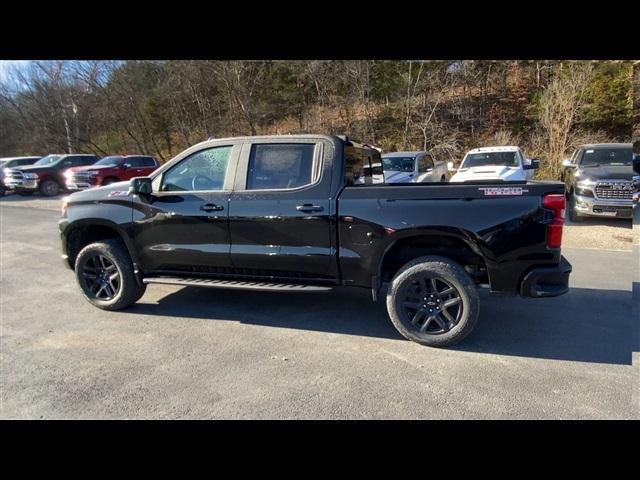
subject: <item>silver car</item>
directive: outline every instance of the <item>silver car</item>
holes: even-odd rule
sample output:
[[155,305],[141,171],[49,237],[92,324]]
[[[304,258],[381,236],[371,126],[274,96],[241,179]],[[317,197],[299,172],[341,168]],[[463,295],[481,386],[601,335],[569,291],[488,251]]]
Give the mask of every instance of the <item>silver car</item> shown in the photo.
[[436,160],[430,152],[424,151],[413,151],[409,152],[399,152],[389,153],[382,155],[382,162],[385,183],[412,183],[435,182],[446,182],[448,169],[446,162]]

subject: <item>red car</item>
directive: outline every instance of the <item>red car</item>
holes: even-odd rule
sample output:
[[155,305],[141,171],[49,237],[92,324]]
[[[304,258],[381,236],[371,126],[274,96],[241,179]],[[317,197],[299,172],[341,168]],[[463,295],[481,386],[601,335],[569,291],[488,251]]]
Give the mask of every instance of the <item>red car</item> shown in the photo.
[[108,156],[91,165],[70,168],[65,172],[66,188],[69,190],[81,190],[94,187],[107,185],[116,182],[128,180],[134,177],[147,176],[160,166],[159,162],[152,156],[132,155],[125,156]]

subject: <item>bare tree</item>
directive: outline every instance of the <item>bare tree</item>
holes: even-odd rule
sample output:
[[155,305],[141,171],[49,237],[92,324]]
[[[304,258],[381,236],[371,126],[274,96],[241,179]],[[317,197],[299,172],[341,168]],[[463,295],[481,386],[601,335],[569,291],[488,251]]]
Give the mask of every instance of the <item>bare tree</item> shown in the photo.
[[559,178],[562,168],[561,163],[569,146],[569,139],[577,117],[584,102],[584,94],[592,73],[592,67],[591,63],[569,62],[562,69],[544,91],[540,99],[539,110],[539,121],[546,135],[548,151],[548,157],[545,168],[551,178]]

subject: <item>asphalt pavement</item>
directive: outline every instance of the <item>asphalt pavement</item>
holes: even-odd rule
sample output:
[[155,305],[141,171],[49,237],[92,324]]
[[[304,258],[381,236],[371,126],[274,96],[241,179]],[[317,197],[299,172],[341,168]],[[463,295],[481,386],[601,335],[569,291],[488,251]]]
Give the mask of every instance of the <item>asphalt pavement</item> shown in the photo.
[[325,294],[300,294],[228,291],[192,287],[150,286],[138,304],[123,312],[105,312],[91,306],[80,295],[71,270],[65,269],[60,259],[57,212],[31,208],[17,208],[4,201],[0,205],[0,322],[1,378],[0,419],[40,419],[94,418],[339,419],[413,418],[420,419],[545,419],[640,418],[637,307],[632,317],[631,283],[637,279],[638,259],[631,251],[564,249],[565,256],[572,262],[571,291],[565,296],[549,299],[501,298],[483,294],[478,327],[462,344],[447,350],[427,348],[403,339],[389,322],[383,303],[372,304],[368,290],[347,289]]

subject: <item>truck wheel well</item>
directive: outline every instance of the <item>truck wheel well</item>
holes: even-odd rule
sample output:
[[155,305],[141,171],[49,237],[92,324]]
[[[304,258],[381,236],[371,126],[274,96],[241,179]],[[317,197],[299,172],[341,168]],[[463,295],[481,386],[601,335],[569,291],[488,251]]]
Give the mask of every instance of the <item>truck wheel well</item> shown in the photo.
[[69,265],[74,268],[76,258],[79,252],[86,246],[92,243],[109,239],[115,239],[119,240],[126,246],[120,234],[112,228],[101,225],[92,225],[90,226],[81,226],[74,229],[69,235],[67,241],[67,252]]
[[403,265],[416,258],[429,255],[436,255],[448,258],[460,264],[481,283],[487,283],[488,279],[484,259],[470,248],[463,240],[455,237],[443,235],[422,235],[402,239],[398,241],[385,253],[380,266],[381,282],[389,282]]

